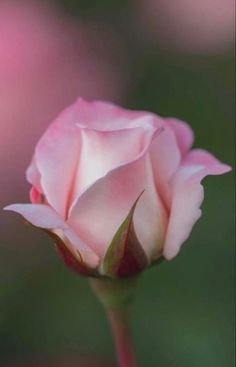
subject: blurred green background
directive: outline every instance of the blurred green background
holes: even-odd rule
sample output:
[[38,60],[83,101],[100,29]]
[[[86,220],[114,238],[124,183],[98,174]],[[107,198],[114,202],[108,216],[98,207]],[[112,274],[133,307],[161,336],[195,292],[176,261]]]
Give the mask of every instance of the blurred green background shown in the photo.
[[[155,367],[234,367],[234,173],[223,176],[207,178],[204,183],[205,193],[202,218],[196,225],[190,238],[183,247],[181,253],[171,262],[167,261],[146,271],[140,278],[135,302],[132,309],[132,324],[135,346],[140,366]],[[7,217],[7,226],[1,221],[0,272],[0,367],[27,366],[46,366],[48,362],[65,360],[65,366],[88,366],[83,362],[68,362],[80,357],[101,360],[101,366],[115,366],[114,352],[110,332],[103,309],[89,289],[88,280],[69,271],[60,260],[51,241],[47,236],[24,225],[18,217],[5,212],[0,218]],[[113,28],[125,45],[126,56],[129,60],[129,81],[121,103],[128,108],[150,110],[164,116],[175,116],[189,122],[196,134],[195,146],[206,148],[223,161],[234,166],[234,142],[235,138],[234,107],[234,65],[233,48],[228,48],[222,52],[204,53],[173,52],[145,40],[132,25],[134,1],[65,1],[55,2],[67,16],[73,16],[73,20],[82,19],[86,22],[95,19]],[[26,184],[22,189],[26,198],[28,188]],[[17,199],[16,193],[13,202]]]

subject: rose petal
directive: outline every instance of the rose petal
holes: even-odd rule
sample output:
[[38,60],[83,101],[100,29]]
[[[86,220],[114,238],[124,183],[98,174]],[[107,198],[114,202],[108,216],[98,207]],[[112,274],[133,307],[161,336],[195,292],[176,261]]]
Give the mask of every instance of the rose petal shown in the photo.
[[111,241],[114,234],[117,230],[119,226],[128,214],[130,208],[137,197],[144,188],[145,181],[143,173],[145,169],[144,160],[139,160],[134,163],[122,166],[109,173],[104,177],[98,180],[81,195],[74,204],[71,210],[68,220],[69,224],[81,238],[89,244],[92,249],[102,257],[105,253],[107,247]]
[[26,177],[28,182],[37,189],[38,192],[42,193],[41,182],[41,175],[38,169],[35,159],[35,157],[34,156],[29,166],[26,171]]
[[30,195],[29,193],[31,203],[36,204],[42,204],[43,202],[43,197],[41,193],[40,193],[36,187],[32,186],[30,190]]
[[194,140],[194,135],[192,130],[188,124],[182,121],[175,118],[165,118],[165,120],[174,132],[176,137],[179,148],[181,152],[182,156],[186,153],[188,152],[192,145]]
[[[157,193],[150,189],[152,185],[146,177],[147,171],[146,153],[155,134],[154,132],[142,153],[134,160],[111,171],[105,176],[98,180],[81,195],[74,204],[71,210],[68,221],[70,225],[79,235],[85,242],[89,244],[100,257],[103,257],[107,248],[119,226],[123,222],[135,200],[143,190],[146,190],[137,207],[137,213],[134,220],[140,222],[139,217],[143,218],[146,224],[145,235],[140,235],[144,227],[137,228],[137,235],[141,237],[144,241],[148,238],[157,239],[158,235],[159,211],[160,205],[155,210],[154,207],[157,203]],[[147,246],[149,251],[150,246],[153,246],[153,242],[148,244],[142,243],[143,247]],[[150,224],[148,220],[154,212],[158,215],[150,220]],[[151,224],[151,233],[148,233]],[[155,222],[155,226],[152,226],[153,222]],[[156,134],[159,134],[157,129]],[[148,205],[145,201],[148,200]]]
[[61,124],[61,118],[51,125],[37,145],[35,154],[37,165],[41,175],[41,183],[42,189],[48,203],[65,219],[67,215],[71,192],[80,153],[80,135],[76,126],[65,122]]
[[[97,180],[105,175],[110,171],[121,165],[129,162],[135,159],[143,149],[146,142],[144,129],[140,128],[134,128],[127,130],[106,131],[106,132],[97,131],[85,128],[80,129],[81,135],[81,150],[77,175],[75,182],[73,199],[77,198],[83,191]],[[147,134],[153,133],[154,128],[150,128]]]
[[164,248],[164,256],[168,259],[173,258],[178,252],[182,244],[189,236],[194,225],[201,215],[200,206],[203,200],[204,194],[202,185],[200,183],[203,178],[208,175],[219,175],[227,172],[232,169],[228,166],[221,163],[209,153],[202,150],[196,149],[187,154],[179,170],[171,182],[172,186],[172,203],[171,210]]
[[[143,194],[138,201],[136,209],[134,213],[134,224],[136,233],[138,238],[144,249],[149,260],[153,259],[157,259],[161,254],[164,241],[164,238],[167,225],[167,214],[165,208],[161,199],[157,191],[153,175],[150,157],[148,153],[145,158],[145,170],[144,174],[145,180],[145,190]],[[156,140],[161,139],[160,135]]]
[[165,121],[163,118],[164,130],[160,137],[152,142],[150,149],[150,154],[152,163],[152,167],[157,190],[165,206],[167,211],[170,209],[170,191],[169,182],[171,178],[175,173],[180,165],[181,159],[181,155],[174,132],[172,130]]
[[117,106],[113,104],[108,102],[98,101],[87,101],[81,98],[79,98],[73,106],[76,116],[76,122],[82,127],[86,127],[94,130],[101,131],[113,131],[122,129],[126,129],[141,126],[137,122],[138,119],[143,117],[145,118],[148,116],[154,117],[154,115],[150,113],[141,111],[131,111]]
[[63,221],[57,213],[53,209],[46,205],[40,204],[15,204],[7,206],[3,209],[10,210],[22,215],[26,220],[35,226],[43,229],[58,230],[65,235],[70,242],[81,254],[81,255],[88,264],[95,267],[98,263],[98,258],[88,246],[80,240],[73,230],[69,227],[67,223]]
[[43,228],[51,229],[56,228],[66,229],[67,227],[66,223],[65,223],[53,209],[46,205],[40,204],[14,204],[7,206],[3,209],[13,211],[22,215],[24,218],[35,226]]

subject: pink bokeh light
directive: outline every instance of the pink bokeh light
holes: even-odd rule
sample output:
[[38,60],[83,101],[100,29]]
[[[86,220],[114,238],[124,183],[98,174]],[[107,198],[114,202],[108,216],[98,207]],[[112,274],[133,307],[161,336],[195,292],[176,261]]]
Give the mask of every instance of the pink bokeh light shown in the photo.
[[27,190],[23,185],[24,181],[24,171],[29,162],[36,141],[54,117],[67,105],[80,95],[88,98],[107,99],[118,102],[123,99],[125,86],[127,81],[126,64],[123,47],[117,35],[103,25],[92,23],[88,24],[63,15],[55,8],[43,5],[36,1],[24,0],[7,1],[0,1],[0,147],[0,155],[1,177],[0,186],[1,196],[0,200],[1,204],[6,202],[15,195],[22,197]]
[[142,32],[142,36],[150,41],[158,44],[163,48],[169,51],[176,51],[194,53],[219,53],[233,46],[235,35],[235,4],[234,0],[136,0],[136,9],[138,28]]

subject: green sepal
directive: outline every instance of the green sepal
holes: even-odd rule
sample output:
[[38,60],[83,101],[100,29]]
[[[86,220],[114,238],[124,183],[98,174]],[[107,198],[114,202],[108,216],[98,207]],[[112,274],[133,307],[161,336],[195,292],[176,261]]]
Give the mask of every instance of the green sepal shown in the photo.
[[133,217],[136,206],[143,192],[142,192],[137,199],[131,208],[127,216],[115,234],[110,245],[109,246],[104,258],[102,266],[102,271],[104,275],[115,278],[121,278],[126,277],[133,276],[141,272],[144,268],[148,266],[148,260],[146,255],[138,239],[134,228]]

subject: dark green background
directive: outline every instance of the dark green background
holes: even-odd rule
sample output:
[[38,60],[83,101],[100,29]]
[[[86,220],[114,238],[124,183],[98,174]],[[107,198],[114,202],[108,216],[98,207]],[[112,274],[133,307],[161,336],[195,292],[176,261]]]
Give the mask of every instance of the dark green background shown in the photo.
[[[140,367],[233,367],[234,361],[234,174],[207,178],[204,183],[205,189],[205,200],[203,206],[203,216],[194,229],[192,235],[177,258],[146,271],[140,278],[132,311],[132,321],[134,340]],[[110,360],[110,366],[114,365],[113,348],[109,328],[102,308],[89,289],[87,280],[69,271],[58,258],[51,241],[43,234],[20,223],[16,239],[18,246],[0,246],[0,366],[12,366],[14,361],[23,361],[25,367],[31,365],[29,361],[39,361],[43,367],[45,360],[80,354],[99,357]],[[64,11],[85,18],[96,18],[115,27],[127,41],[132,68],[132,82],[127,93],[125,107],[150,110],[162,115],[172,115],[188,121],[196,133],[195,145],[208,149],[223,161],[233,165],[234,147],[234,62],[232,52],[208,56],[200,55],[190,56],[167,53],[137,41],[128,26],[127,19],[129,15],[131,2],[105,0],[95,1],[66,1],[62,1]],[[21,222],[17,216],[11,216],[12,223]],[[32,241],[32,247],[23,248],[26,241]]]

